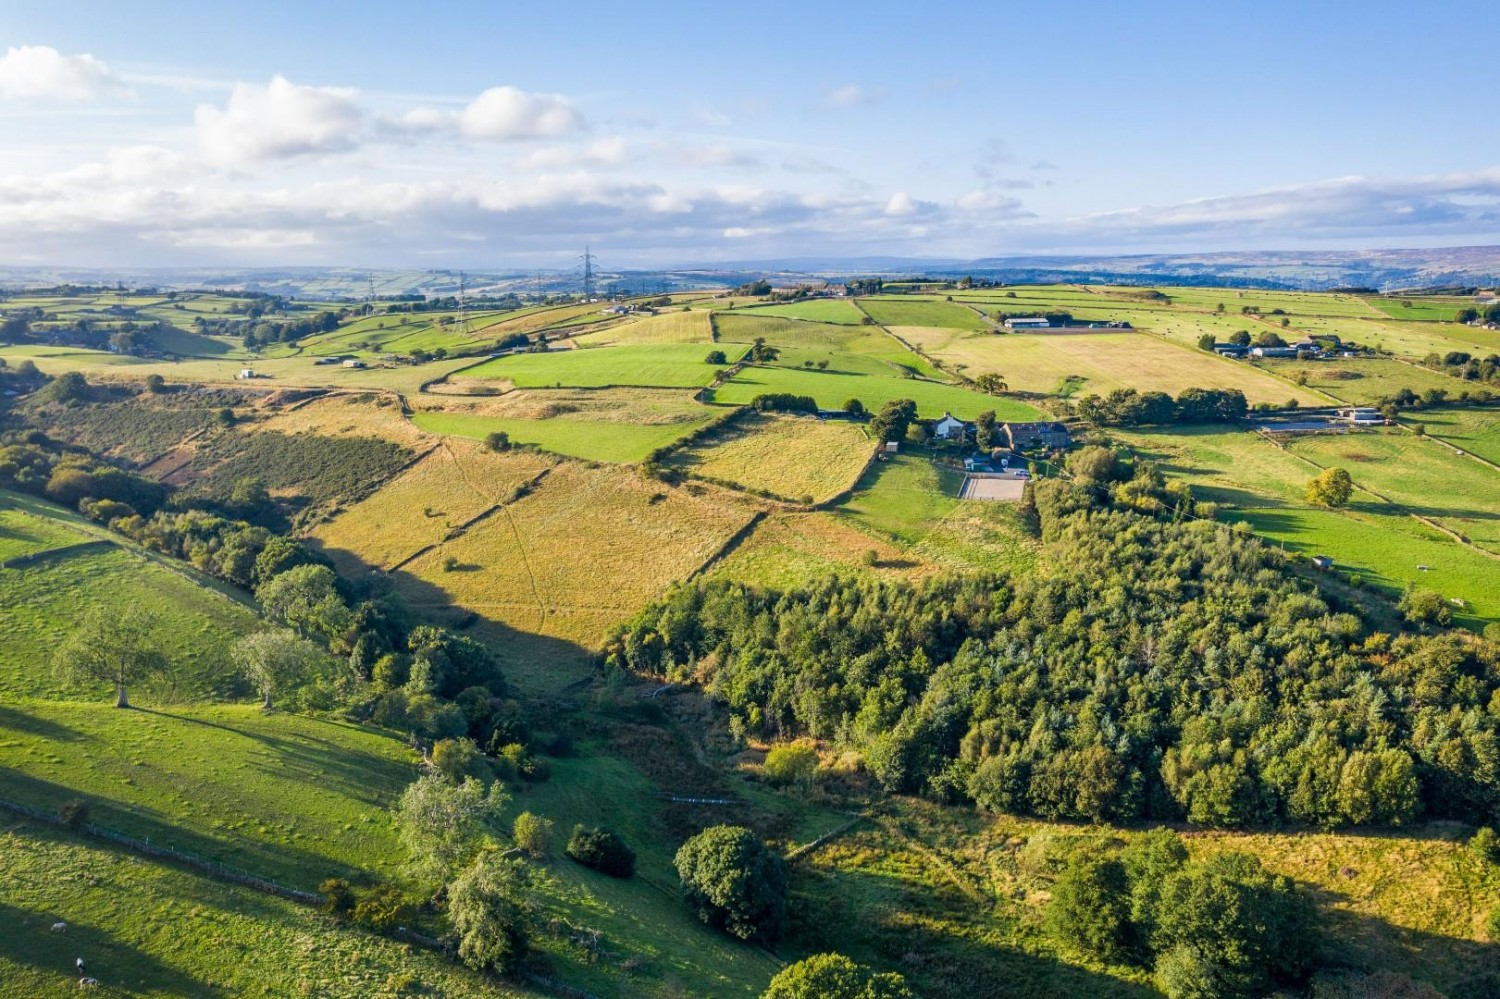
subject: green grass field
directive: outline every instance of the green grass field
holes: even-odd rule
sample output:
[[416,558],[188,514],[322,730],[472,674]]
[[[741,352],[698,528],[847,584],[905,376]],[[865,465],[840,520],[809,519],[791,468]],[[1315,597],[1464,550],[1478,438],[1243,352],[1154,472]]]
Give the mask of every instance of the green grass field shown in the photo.
[[1018,400],[989,396],[957,386],[920,379],[837,371],[755,365],[744,368],[731,380],[713,391],[712,402],[746,404],[760,394],[786,392],[814,397],[822,409],[841,409],[846,399],[857,399],[873,412],[887,401],[910,398],[917,403],[919,414],[924,418],[936,418],[946,411],[965,420],[991,409],[1002,420],[1026,420],[1038,418],[1038,410]]
[[1431,436],[1451,443],[1493,463],[1500,464],[1500,412],[1493,408],[1427,409],[1405,414],[1401,419],[1402,424],[1412,428],[1420,426]]
[[[897,338],[878,327],[851,327],[736,314],[718,316],[716,320],[723,342],[750,343],[759,338],[784,351],[798,352],[795,367],[804,359],[827,360],[831,367],[902,376],[914,375],[939,381],[953,381],[952,377],[911,351]],[[878,361],[884,368],[870,368],[868,361]]]
[[[1211,428],[1185,428],[1170,432],[1112,431],[1112,435],[1130,445],[1138,454],[1156,462],[1167,475],[1188,480],[1197,495],[1222,506],[1221,521],[1244,521],[1269,541],[1305,555],[1323,554],[1334,558],[1337,569],[1392,597],[1408,586],[1427,588],[1466,603],[1454,616],[1474,627],[1500,618],[1500,561],[1459,543],[1413,519],[1403,508],[1387,504],[1367,493],[1357,492],[1349,509],[1333,511],[1313,507],[1305,501],[1305,486],[1319,469],[1252,433]],[[1343,442],[1363,442],[1369,435],[1325,439]],[[1364,473],[1360,467],[1349,468],[1357,484]]]
[[1392,359],[1378,358],[1354,358],[1322,361],[1305,361],[1270,359],[1253,361],[1253,365],[1294,382],[1305,382],[1305,386],[1347,403],[1359,405],[1370,405],[1408,388],[1420,394],[1429,389],[1439,389],[1455,395],[1465,387],[1465,383],[1444,374],[1412,364]]
[[[0,630],[7,638],[0,646],[0,691],[10,697],[61,694],[106,696],[104,689],[62,685],[54,675],[50,663],[80,607],[135,608],[146,613],[173,668],[170,676],[153,685],[150,696],[169,701],[237,689],[237,681],[228,675],[226,647],[235,637],[252,629],[257,619],[251,608],[227,595],[227,590],[186,566],[138,551],[131,543],[117,536],[112,543],[61,554],[20,568],[0,569]],[[62,510],[17,494],[0,492],[0,550],[28,554],[112,537]]]
[[920,326],[978,330],[986,328],[986,322],[971,309],[955,302],[902,296],[890,298],[863,298],[859,300],[860,307],[878,323],[887,326]]
[[[509,382],[517,387],[598,387],[621,386],[693,388],[708,385],[723,367],[704,363],[711,346],[706,344],[656,343],[649,344],[591,348],[509,356],[492,360],[462,373],[465,379]],[[724,349],[731,362],[737,359],[732,349]]]
[[418,412],[412,417],[416,425],[429,432],[480,440],[497,431],[506,432],[514,443],[532,445],[552,453],[599,461],[632,463],[640,461],[653,451],[710,422],[711,413],[694,420],[674,423],[642,424],[563,417],[542,420],[510,419],[477,413],[437,412]]
[[[710,317],[707,312],[686,312],[676,311],[627,321],[600,331],[578,336],[575,341],[579,347],[594,347],[621,344],[662,344],[695,343],[709,344],[713,341]],[[705,356],[712,347],[704,347]]]

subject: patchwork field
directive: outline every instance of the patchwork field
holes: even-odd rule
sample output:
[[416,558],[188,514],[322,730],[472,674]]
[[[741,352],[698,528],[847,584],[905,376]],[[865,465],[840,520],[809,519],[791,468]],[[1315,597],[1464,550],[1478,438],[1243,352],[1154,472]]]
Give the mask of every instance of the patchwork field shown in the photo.
[[1043,394],[1104,394],[1119,388],[1166,392],[1174,396],[1189,387],[1237,388],[1244,392],[1250,403],[1295,400],[1302,404],[1326,405],[1328,400],[1240,363],[1225,360],[1196,349],[1186,349],[1142,333],[1104,331],[1072,334],[957,334],[948,330],[902,327],[892,331],[925,352],[971,378],[990,372],[1001,374],[1012,390]]
[[[592,648],[611,627],[704,563],[750,520],[753,509],[692,486],[671,488],[628,471],[566,462],[558,466],[534,492],[414,561],[397,576],[397,585],[415,609],[458,606],[515,630],[567,639]],[[581,553],[580,539],[587,539],[587,557]],[[545,662],[531,665],[545,671]]]
[[751,413],[672,454],[666,464],[694,475],[730,483],[752,491],[764,491],[780,498],[805,502],[822,502],[853,486],[874,451],[874,443],[860,425],[840,420],[825,421],[810,417],[763,415]]
[[[775,512],[761,521],[752,533],[710,571],[709,575],[758,585],[786,589],[809,583],[829,574],[867,574],[917,579],[941,570],[944,566],[915,557],[908,546],[896,540],[863,529],[844,516],[831,512]],[[874,553],[874,563],[869,562],[869,553]]]
[[711,421],[719,413],[694,401],[688,392],[643,389],[578,390],[518,390],[498,397],[426,397],[419,401],[422,408],[413,415],[413,422],[427,432],[482,440],[494,431],[506,432],[514,443],[533,445],[555,453],[592,460],[632,463]]
[[[894,374],[903,377],[912,375],[947,382],[952,381],[951,377],[908,349],[899,340],[877,327],[844,327],[779,319],[765,319],[736,314],[718,316],[716,320],[723,342],[750,343],[758,338],[783,351],[798,351],[799,365],[802,359],[826,360],[842,369],[852,366],[866,373]],[[871,367],[869,362],[876,362],[884,367]]]
[[822,409],[841,409],[847,399],[857,399],[872,412],[890,400],[908,399],[915,401],[921,418],[937,418],[945,411],[963,419],[972,419],[983,411],[993,411],[1001,421],[1037,419],[1038,410],[1015,399],[988,396],[957,386],[920,379],[774,366],[754,365],[745,367],[730,380],[712,391],[712,402],[746,404],[761,394],[782,392],[814,397]]
[[355,579],[366,566],[388,569],[426,546],[436,544],[464,524],[497,505],[512,501],[518,490],[554,464],[550,458],[522,451],[498,454],[461,440],[444,443],[368,497],[314,528],[310,534],[333,559],[342,574]]
[[[708,385],[723,366],[706,364],[704,359],[712,347],[703,344],[653,343],[649,344],[593,348],[509,356],[495,359],[463,372],[463,379],[506,382],[519,388],[636,386],[643,387],[698,387]],[[734,351],[725,349],[731,363],[738,359]]]

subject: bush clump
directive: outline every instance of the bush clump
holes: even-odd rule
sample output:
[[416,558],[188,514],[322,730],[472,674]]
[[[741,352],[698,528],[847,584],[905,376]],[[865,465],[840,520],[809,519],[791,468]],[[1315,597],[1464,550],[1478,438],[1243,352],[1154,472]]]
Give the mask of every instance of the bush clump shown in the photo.
[[636,858],[634,851],[612,830],[601,827],[587,828],[580,824],[574,828],[566,847],[566,854],[578,863],[616,878],[630,878],[634,873]]

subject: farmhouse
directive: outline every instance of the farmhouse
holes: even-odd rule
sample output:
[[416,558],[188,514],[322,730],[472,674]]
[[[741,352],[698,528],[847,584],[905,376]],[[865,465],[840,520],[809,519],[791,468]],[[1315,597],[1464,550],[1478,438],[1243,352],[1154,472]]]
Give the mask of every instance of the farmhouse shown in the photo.
[[1043,329],[1051,327],[1051,322],[1043,317],[1014,317],[1005,319],[1003,324],[1007,329],[1016,330]]
[[243,368],[237,376],[238,379],[243,380],[253,379],[255,376],[253,369],[249,368]]
[[933,433],[936,438],[946,440],[961,438],[968,427],[967,423],[954,417],[946,411],[941,418],[934,423]]
[[1036,448],[1065,449],[1071,445],[1071,437],[1065,426],[1058,422],[1001,423],[1000,431],[1010,451],[1019,452]]

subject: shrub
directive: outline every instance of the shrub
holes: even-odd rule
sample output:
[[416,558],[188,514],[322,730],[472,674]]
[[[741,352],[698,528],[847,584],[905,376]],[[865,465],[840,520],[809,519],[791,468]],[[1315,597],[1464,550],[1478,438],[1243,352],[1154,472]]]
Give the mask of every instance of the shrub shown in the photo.
[[725,352],[721,350],[713,350],[705,357],[705,363],[712,365],[723,365],[728,363]]
[[323,912],[340,917],[347,917],[356,907],[356,895],[349,882],[341,878],[328,878],[319,884],[317,892],[324,897],[320,907]]
[[1492,827],[1480,827],[1470,839],[1468,845],[1474,856],[1482,862],[1493,865],[1500,865],[1500,838]]
[[628,878],[633,875],[636,861],[635,854],[614,831],[602,827],[588,828],[578,824],[574,830],[566,847],[566,854],[579,863],[613,877]]
[[1047,911],[1048,928],[1060,939],[1072,946],[1107,961],[1119,961],[1124,957],[1129,940],[1130,888],[1124,865],[1118,859],[1092,854],[1084,854],[1074,858],[1054,884],[1051,903]]
[[675,865],[681,879],[684,898],[703,921],[741,939],[774,942],[784,931],[786,912],[787,870],[784,859],[767,848],[748,828],[723,825],[710,828],[687,841],[676,854]]
[[761,999],[915,999],[915,995],[907,986],[901,975],[892,973],[876,973],[838,953],[826,953],[811,956],[786,967],[773,978]]
[[389,932],[408,919],[414,910],[411,901],[394,885],[381,885],[371,890],[358,900],[351,911],[355,922],[379,932]]
[[768,753],[763,768],[764,776],[769,783],[778,786],[795,786],[804,791],[814,782],[819,761],[817,753],[813,747],[801,743],[773,747]]
[[486,447],[495,452],[501,452],[508,451],[511,447],[511,442],[507,433],[503,431],[494,431],[485,436],[485,443]]
[[58,816],[61,823],[67,828],[77,832],[89,823],[90,811],[88,803],[81,799],[72,799],[62,804],[59,809]]
[[441,772],[451,780],[456,782],[473,771],[480,754],[476,744],[467,737],[440,739],[433,746],[431,752],[432,763]]
[[527,811],[519,814],[514,821],[512,832],[516,846],[533,859],[540,860],[547,858],[550,854],[552,846],[552,832],[554,823],[550,820]]

